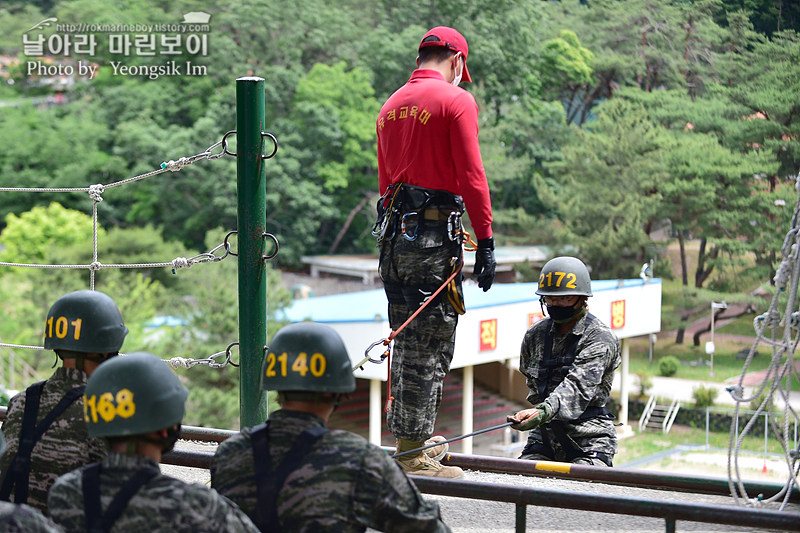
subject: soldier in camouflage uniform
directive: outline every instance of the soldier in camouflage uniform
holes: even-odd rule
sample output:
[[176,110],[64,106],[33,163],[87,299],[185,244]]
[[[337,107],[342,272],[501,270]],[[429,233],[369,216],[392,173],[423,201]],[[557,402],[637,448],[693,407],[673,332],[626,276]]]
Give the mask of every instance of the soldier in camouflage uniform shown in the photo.
[[272,414],[266,423],[242,431],[219,445],[211,464],[211,486],[236,502],[264,532],[320,533],[329,532],[364,532],[368,527],[380,531],[403,533],[446,532],[451,530],[441,521],[438,505],[424,500],[417,489],[384,450],[347,431],[327,430],[326,423],[342,395],[354,391],[355,385],[350,360],[343,342],[336,332],[327,326],[311,323],[288,325],[276,334],[270,345],[262,374],[262,389],[278,391],[282,409]]
[[[380,200],[378,206],[378,218],[373,232],[380,245],[380,274],[387,295],[390,326],[396,331],[462,264],[461,214],[467,210],[477,241],[474,275],[480,288],[487,292],[493,283],[496,268],[489,187],[481,159],[478,138],[478,108],[472,95],[458,86],[460,80],[471,81],[467,66],[468,45],[463,35],[454,29],[440,26],[427,31],[419,45],[416,69],[408,82],[391,95],[380,111],[376,125]],[[465,313],[460,272],[447,288],[395,337],[391,366],[391,390],[394,396],[387,414],[387,426],[397,440],[397,451],[411,451],[430,442],[442,398],[443,380],[448,373],[453,356],[458,315]],[[457,467],[443,465],[425,453],[418,452],[399,457],[397,461],[406,473],[449,478],[459,477],[464,473]]]
[[[48,519],[38,511],[24,504],[16,504],[8,502],[0,501],[0,531],[7,533],[60,533],[60,530]],[[0,431],[0,455],[6,450],[6,442],[1,431]]]
[[572,257],[558,257],[548,262],[542,269],[536,294],[541,295],[549,316],[530,327],[524,337],[521,349],[520,370],[525,376],[530,391],[527,399],[535,408],[523,410],[508,418],[515,430],[531,430],[520,459],[547,460],[612,467],[613,457],[617,450],[617,438],[612,415],[606,407],[611,389],[614,373],[621,361],[618,340],[608,327],[587,311],[587,298],[592,295],[589,273],[582,261]]
[[44,348],[54,350],[63,363],[48,380],[33,385],[9,401],[7,416],[2,427],[8,441],[8,448],[0,458],[0,499],[17,503],[25,503],[46,513],[47,492],[58,476],[104,457],[108,448],[102,440],[88,438],[83,411],[82,393],[88,377],[101,363],[118,354],[128,330],[117,306],[109,296],[97,291],[81,290],[64,295],[51,306],[46,319],[44,333]]
[[201,485],[193,485],[161,474],[159,464],[163,454],[172,449],[179,436],[188,391],[165,362],[150,353],[136,352],[111,360],[100,367],[90,378],[85,391],[86,418],[89,436],[108,439],[111,451],[102,462],[89,465],[60,477],[52,487],[48,500],[48,508],[53,521],[67,531],[148,532],[185,533],[254,532],[259,531],[242,511],[227,499]]

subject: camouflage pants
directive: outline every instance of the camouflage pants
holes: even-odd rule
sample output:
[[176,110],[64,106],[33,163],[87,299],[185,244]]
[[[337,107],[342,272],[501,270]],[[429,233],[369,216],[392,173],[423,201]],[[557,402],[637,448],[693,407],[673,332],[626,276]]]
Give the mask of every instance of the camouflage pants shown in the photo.
[[[566,450],[553,431],[548,429],[546,436],[540,427],[530,431],[527,444],[519,459],[550,460],[580,464],[593,464],[601,466],[611,466],[591,455],[601,454],[611,461],[617,450],[617,442],[616,429],[611,421],[603,418],[595,418],[573,423],[564,423],[567,439],[572,444],[573,450]],[[575,453],[575,449],[584,451],[583,456],[570,459],[570,455]]]
[[[453,355],[458,314],[443,290],[437,298],[400,332],[394,340],[391,364],[391,392],[394,400],[387,416],[387,426],[396,438],[414,441],[424,441],[432,435],[442,397],[443,380],[449,371]],[[409,241],[399,234],[383,242],[381,250],[380,271],[387,295],[390,326],[394,330],[401,326],[435,290],[439,288],[453,271],[453,264],[460,260],[461,244],[450,240],[446,234],[446,223],[427,221],[414,241]],[[460,293],[460,274],[457,278]]]

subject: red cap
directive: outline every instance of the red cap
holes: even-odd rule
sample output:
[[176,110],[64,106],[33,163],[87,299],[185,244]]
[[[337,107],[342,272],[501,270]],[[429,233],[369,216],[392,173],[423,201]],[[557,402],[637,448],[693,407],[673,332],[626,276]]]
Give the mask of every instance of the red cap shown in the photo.
[[[467,82],[471,82],[471,78],[467,68],[468,45],[466,39],[456,30],[452,28],[443,26],[439,26],[428,31],[423,38],[418,49],[434,46],[444,47],[453,51],[462,53],[464,58],[464,70],[462,79]],[[435,39],[425,40],[432,36],[437,38]]]

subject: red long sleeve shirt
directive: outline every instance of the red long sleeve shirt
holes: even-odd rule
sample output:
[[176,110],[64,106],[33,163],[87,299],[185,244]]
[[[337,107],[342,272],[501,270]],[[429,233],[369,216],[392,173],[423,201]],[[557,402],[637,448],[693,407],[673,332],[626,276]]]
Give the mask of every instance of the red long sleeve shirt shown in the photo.
[[401,182],[432,189],[446,190],[463,197],[476,238],[483,239],[492,236],[492,214],[488,184],[480,154],[478,139],[478,107],[473,97],[469,92],[447,83],[438,70],[416,69],[407,83],[390,96],[382,108],[377,121],[379,188],[382,195],[390,184]]

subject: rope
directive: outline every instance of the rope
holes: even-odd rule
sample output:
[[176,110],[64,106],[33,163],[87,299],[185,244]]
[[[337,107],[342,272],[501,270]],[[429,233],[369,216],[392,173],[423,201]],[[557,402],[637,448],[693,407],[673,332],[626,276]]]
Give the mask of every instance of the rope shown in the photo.
[[[226,350],[215,353],[207,357],[198,359],[178,356],[172,357],[164,360],[173,368],[182,368],[187,369],[199,365],[206,365],[212,368],[222,368],[228,365],[236,367],[240,366],[232,361],[231,350],[232,346],[238,346],[239,342],[234,342],[229,345]],[[0,348],[36,350],[45,350],[44,346],[24,345],[0,342]],[[219,364],[216,359],[225,354],[225,360]],[[126,356],[123,352],[119,356]]]
[[509,421],[504,423],[478,430],[471,433],[427,445],[410,450],[396,453],[390,457],[394,458],[404,456],[431,448],[448,443],[450,443],[470,437],[503,428],[510,426],[515,423]]
[[[782,260],[773,279],[776,291],[766,312],[756,317],[753,322],[756,339],[746,358],[738,382],[727,389],[735,403],[730,433],[728,455],[728,483],[731,494],[737,503],[757,507],[780,500],[780,510],[785,509],[793,490],[800,489],[798,474],[800,470],[800,449],[792,449],[790,445],[790,419],[798,422],[798,415],[789,403],[792,377],[800,379],[800,375],[795,368],[794,356],[800,337],[800,314],[797,310],[797,292],[800,285],[800,261],[798,257],[800,250],[800,172],[796,179],[798,198],[793,214],[791,225],[782,245]],[[777,428],[772,416],[768,412],[765,422],[779,440],[790,475],[781,490],[770,498],[764,499],[762,494],[752,498],[747,494],[739,466],[739,456],[745,436],[749,434],[758,419],[763,416],[778,394],[784,403],[782,428]],[[745,396],[744,380],[760,342],[772,348],[772,357],[764,378],[751,395]],[[752,402],[763,394],[764,398],[739,434],[738,427],[741,403]],[[786,304],[781,308],[780,299],[782,294],[786,294]],[[782,326],[783,330],[779,339],[779,330]]]
[[[182,157],[162,163],[159,169],[129,178],[106,184],[93,184],[86,187],[63,188],[41,187],[30,188],[16,187],[0,187],[0,192],[32,192],[63,193],[86,192],[92,201],[92,262],[86,265],[61,265],[6,262],[0,262],[0,266],[51,269],[85,269],[90,271],[90,289],[95,290],[95,272],[105,268],[132,268],[137,269],[171,267],[173,273],[182,268],[189,268],[194,264],[220,261],[233,254],[228,238],[237,231],[229,232],[222,243],[211,250],[190,258],[178,257],[166,262],[123,264],[102,264],[98,256],[98,204],[103,201],[103,194],[108,189],[152,177],[167,172],[176,172],[202,159],[214,160],[223,157],[227,152],[227,137],[234,132],[227,132],[223,138],[210,146],[204,151],[189,157]],[[239,366],[231,361],[231,347],[239,343],[229,344],[226,350],[201,359],[174,357],[166,361],[174,368],[190,368],[197,365],[207,365],[212,368],[221,368],[227,365]],[[40,346],[0,343],[0,347],[20,349],[45,350]],[[221,363],[215,362],[222,354],[227,358]],[[216,255],[217,251],[224,248],[223,255]]]
[[[173,274],[179,269],[188,268],[195,264],[213,262],[218,262],[233,254],[226,236],[225,241],[209,251],[197,255],[190,258],[178,257],[166,262],[120,264],[116,263],[106,264],[97,261],[97,253],[96,230],[93,255],[95,260],[90,264],[78,265],[62,265],[0,262],[0,266],[51,269],[82,269],[89,270],[93,273],[98,270],[110,268],[121,269],[143,269],[167,267],[171,267]],[[225,248],[223,255],[216,255],[216,251]],[[228,236],[237,232],[231,231]],[[93,283],[90,288],[94,289]]]

